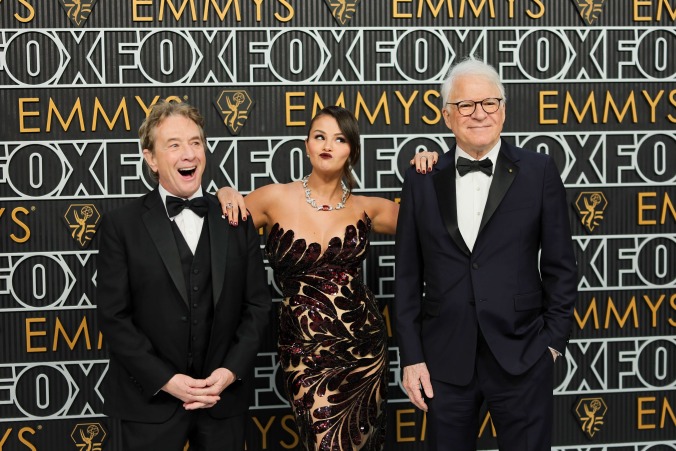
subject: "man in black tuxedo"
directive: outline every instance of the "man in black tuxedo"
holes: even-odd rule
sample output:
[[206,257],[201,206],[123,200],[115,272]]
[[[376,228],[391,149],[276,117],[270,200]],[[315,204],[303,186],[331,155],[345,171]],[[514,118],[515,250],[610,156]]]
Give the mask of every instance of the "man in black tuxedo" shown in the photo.
[[184,104],[166,102],[155,105],[139,130],[145,164],[159,184],[153,191],[104,216],[99,232],[100,244],[98,258],[97,287],[98,322],[110,353],[110,364],[103,383],[104,414],[121,419],[124,451],[143,450],[181,451],[188,440],[191,450],[203,451],[244,449],[245,413],[252,396],[252,371],[258,348],[266,332],[271,302],[257,231],[252,226],[232,228],[223,217],[216,197],[202,192],[201,181],[205,166],[206,141],[202,116],[194,107]]
[[551,157],[512,146],[500,137],[505,118],[505,92],[497,72],[489,64],[470,58],[453,67],[442,89],[444,121],[455,135],[456,145],[441,157],[429,176],[408,169],[404,183],[396,237],[395,320],[403,370],[403,385],[413,405],[427,412],[428,438],[431,450],[475,451],[482,403],[487,402],[501,451],[542,451],[550,449],[553,411],[553,362],[564,352],[572,326],[573,310],[577,295],[577,269],[573,250],[565,189]]

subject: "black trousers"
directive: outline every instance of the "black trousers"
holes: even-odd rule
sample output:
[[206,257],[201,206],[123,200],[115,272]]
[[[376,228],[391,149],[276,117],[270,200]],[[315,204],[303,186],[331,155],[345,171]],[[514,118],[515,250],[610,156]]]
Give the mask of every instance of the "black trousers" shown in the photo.
[[480,423],[479,412],[482,404],[485,399],[495,428],[500,451],[543,451],[551,449],[551,437],[553,424],[553,358],[548,348],[532,368],[522,375],[515,376],[505,372],[495,359],[482,337],[479,340],[474,378],[468,386],[457,386],[432,379],[434,398],[427,400],[429,410],[427,415],[428,427],[428,449],[436,451],[476,451]]
[[224,419],[214,419],[203,409],[188,412],[180,406],[174,415],[165,423],[144,423],[125,421],[121,421],[121,428],[124,451],[147,451],[151,450],[174,451],[183,451],[186,441],[190,443],[190,451],[219,451],[244,450],[246,415],[241,415]]

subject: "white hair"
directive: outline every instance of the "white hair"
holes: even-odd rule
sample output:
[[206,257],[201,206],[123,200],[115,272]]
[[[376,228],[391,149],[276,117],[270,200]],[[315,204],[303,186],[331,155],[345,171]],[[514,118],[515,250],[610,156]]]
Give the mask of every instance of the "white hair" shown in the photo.
[[[441,87],[441,93],[444,109],[452,91],[453,85],[458,77],[465,76],[481,77],[486,79],[500,89],[500,95],[505,103],[506,99],[505,89],[498,73],[493,66],[481,60],[477,59],[473,56],[470,56],[453,66],[449,71],[446,78]],[[472,99],[460,99],[463,100],[474,100]]]

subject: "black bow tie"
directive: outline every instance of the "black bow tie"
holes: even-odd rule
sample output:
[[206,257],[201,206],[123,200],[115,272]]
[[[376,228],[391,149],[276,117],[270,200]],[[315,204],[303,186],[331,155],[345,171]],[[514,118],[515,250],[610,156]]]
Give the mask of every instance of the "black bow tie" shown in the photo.
[[493,164],[491,160],[487,158],[479,161],[475,160],[471,160],[463,157],[458,157],[456,167],[460,176],[463,176],[470,172],[480,171],[489,176],[493,175],[492,174],[492,168]]
[[190,200],[180,198],[172,196],[166,196],[166,202],[167,210],[170,217],[174,217],[180,213],[186,208],[191,209],[193,212],[201,217],[205,216],[208,210],[208,205],[207,200],[203,197],[196,197]]

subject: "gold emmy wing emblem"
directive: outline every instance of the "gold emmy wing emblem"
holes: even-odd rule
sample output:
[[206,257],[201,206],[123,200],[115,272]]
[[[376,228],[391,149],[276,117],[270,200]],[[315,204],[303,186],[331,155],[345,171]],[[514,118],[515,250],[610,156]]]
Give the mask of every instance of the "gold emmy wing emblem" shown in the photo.
[[71,204],[64,215],[64,218],[71,232],[71,237],[83,248],[87,248],[96,232],[96,228],[101,216],[96,207],[92,204]]
[[85,423],[83,424],[77,424],[74,428],[71,434],[71,437],[79,451],[102,451],[102,445],[107,435],[105,430],[100,423]]
[[327,5],[330,9],[332,14],[335,19],[340,25],[344,25],[351,20],[356,11],[357,6],[360,2],[360,0],[324,0]]
[[591,25],[598,19],[602,12],[604,6],[605,0],[573,0],[578,9],[580,16],[585,22],[586,24]]
[[85,23],[93,9],[97,0],[58,0],[66,12],[68,17],[73,24],[79,27]]
[[224,124],[233,135],[238,135],[247,120],[254,103],[246,90],[223,90],[215,102],[215,104],[222,117]]
[[605,401],[601,398],[580,398],[575,408],[575,413],[581,425],[581,430],[586,434],[589,439],[592,439],[596,432],[600,431],[601,426],[604,424],[604,418],[608,409]]
[[608,202],[605,196],[602,192],[581,192],[578,196],[574,204],[580,218],[582,224],[588,232],[592,232],[597,227],[604,218],[604,212],[607,207]]

